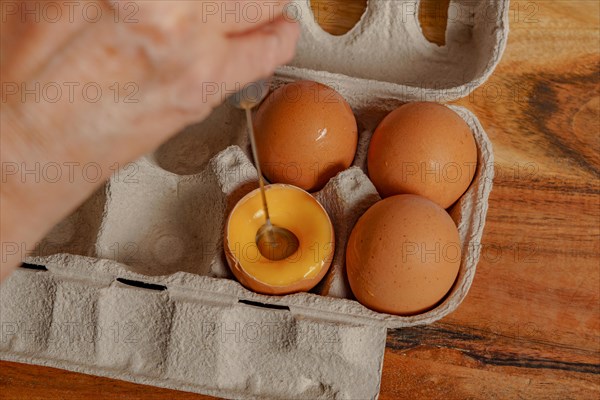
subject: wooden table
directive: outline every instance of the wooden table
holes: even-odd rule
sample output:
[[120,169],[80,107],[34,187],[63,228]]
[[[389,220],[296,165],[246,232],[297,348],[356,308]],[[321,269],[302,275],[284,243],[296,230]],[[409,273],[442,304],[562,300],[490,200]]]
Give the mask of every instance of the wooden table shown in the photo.
[[[389,331],[382,380],[380,399],[497,399],[591,399],[600,397],[600,23],[600,2],[595,0],[569,1],[551,0],[517,1],[511,1],[511,36],[502,62],[490,80],[470,96],[458,102],[476,113],[494,144],[496,159],[496,175],[483,243],[482,258],[470,293],[458,311],[431,326]],[[202,399],[207,397],[41,367],[0,361],[0,398],[57,399],[107,398],[114,399]],[[328,0],[315,6],[326,29],[336,33],[348,29],[360,14],[362,1]],[[442,5],[432,0],[424,2],[422,19],[426,36],[437,43],[443,41],[444,24],[439,17]]]

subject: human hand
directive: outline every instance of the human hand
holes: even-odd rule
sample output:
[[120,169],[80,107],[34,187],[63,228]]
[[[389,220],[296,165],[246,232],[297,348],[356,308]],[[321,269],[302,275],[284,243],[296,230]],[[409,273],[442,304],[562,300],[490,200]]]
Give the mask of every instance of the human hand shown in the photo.
[[[95,1],[93,10],[86,13],[67,10],[67,3],[54,3],[62,9],[62,18],[54,23],[43,18],[40,22],[3,6],[2,19],[0,65],[2,85],[1,142],[2,179],[1,204],[2,278],[22,261],[24,248],[30,251],[52,226],[65,217],[100,185],[63,172],[61,180],[52,182],[13,172],[33,169],[48,163],[83,165],[92,162],[99,165],[103,180],[109,177],[112,165],[122,165],[152,150],[182,128],[207,116],[225,97],[249,82],[272,74],[276,67],[289,61],[293,56],[299,33],[298,25],[284,16],[287,1],[129,1],[125,3]],[[21,250],[16,254],[6,254],[5,243],[16,243]],[[220,88],[219,93],[207,92],[207,83]],[[27,7],[26,3],[41,3],[24,1],[18,7]],[[57,97],[56,86],[63,91]]]

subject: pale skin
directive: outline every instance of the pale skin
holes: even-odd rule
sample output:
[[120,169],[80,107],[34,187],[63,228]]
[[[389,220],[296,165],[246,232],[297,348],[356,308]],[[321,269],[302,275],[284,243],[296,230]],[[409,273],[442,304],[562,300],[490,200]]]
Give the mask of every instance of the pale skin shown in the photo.
[[[38,10],[38,22],[34,14],[22,14],[23,3],[30,3],[30,10],[43,1],[20,2],[0,0],[2,11],[0,30],[0,74],[2,96],[0,119],[0,154],[2,166],[2,179],[0,189],[0,240],[2,244],[0,280],[5,279],[55,224],[67,216],[99,187],[114,171],[115,164],[122,166],[151,151],[187,125],[202,120],[236,88],[273,73],[276,67],[292,60],[299,35],[299,25],[291,19],[286,1],[130,1],[124,2],[94,1],[94,8],[86,9],[87,13],[65,2],[53,2],[62,8],[62,17],[57,19],[55,10]],[[89,179],[80,169],[91,163],[101,175],[99,179]],[[225,13],[220,8],[226,2],[234,13]],[[243,9],[251,2],[253,8]]]

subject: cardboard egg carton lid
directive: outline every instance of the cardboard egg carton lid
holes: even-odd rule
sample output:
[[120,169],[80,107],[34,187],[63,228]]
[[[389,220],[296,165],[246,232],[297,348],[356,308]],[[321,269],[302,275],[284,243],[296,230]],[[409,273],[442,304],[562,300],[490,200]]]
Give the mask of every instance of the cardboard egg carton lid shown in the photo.
[[[439,46],[428,41],[423,35],[419,20],[420,0],[370,0],[360,21],[346,35],[334,36],[324,31],[317,23],[310,6],[310,0],[296,0],[288,15],[300,15],[303,29],[296,56],[290,65],[280,68],[280,75],[296,78],[310,71],[322,82],[353,88],[366,100],[395,98],[404,101],[427,101],[446,102],[466,96],[487,80],[499,62],[507,43],[509,0],[451,0],[449,6],[445,45]],[[325,11],[330,14],[338,10]]]
[[[416,99],[406,82],[412,71],[370,69],[368,58],[354,66],[342,67],[343,51],[316,65],[316,52],[339,46],[348,46],[347,60],[356,61],[359,54],[353,43],[364,35],[371,38],[362,45],[374,48],[394,35],[413,30],[389,13],[396,13],[400,4],[418,6],[417,1],[371,1],[362,22],[346,36],[310,46],[317,36],[311,14],[303,13],[304,32],[297,60],[277,73],[276,85],[294,79],[308,79],[330,84],[346,98],[354,110],[359,126],[359,148],[352,167],[332,179],[315,197],[322,203],[334,223],[337,250],[329,273],[312,292],[279,297],[256,294],[242,287],[232,276],[224,260],[222,237],[226,214],[240,198],[258,185],[248,146],[243,113],[224,103],[202,123],[189,127],[152,154],[142,158],[120,172],[43,240],[29,262],[0,286],[0,358],[44,365],[147,384],[232,398],[377,398],[387,329],[432,323],[455,310],[465,297],[475,274],[493,175],[493,153],[490,141],[475,116],[464,108],[451,106],[473,130],[478,149],[478,168],[472,186],[451,210],[463,244],[463,257],[457,280],[449,295],[433,310],[416,316],[403,317],[374,312],[354,301],[345,276],[345,244],[352,227],[365,210],[380,199],[366,172],[366,155],[371,135],[384,114],[408,99]],[[507,1],[481,2],[498,10],[497,28],[477,23],[459,25],[468,33],[452,34],[447,54],[461,49],[496,49],[479,53],[484,60],[462,84],[468,85],[490,74],[505,43]],[[421,62],[438,81],[435,56],[413,53],[408,43],[402,45],[403,58],[388,52],[390,64]],[[424,85],[426,93],[444,96],[446,92]],[[450,44],[459,38],[472,38],[461,46]],[[379,25],[380,34],[367,33]],[[372,72],[377,81],[363,78]],[[458,60],[454,54],[442,60]],[[298,2],[307,9],[309,2]]]

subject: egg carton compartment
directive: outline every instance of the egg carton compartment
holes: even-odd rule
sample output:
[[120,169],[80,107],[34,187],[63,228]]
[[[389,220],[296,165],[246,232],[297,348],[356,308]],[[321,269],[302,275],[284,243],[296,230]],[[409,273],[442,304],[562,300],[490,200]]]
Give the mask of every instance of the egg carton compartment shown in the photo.
[[[223,253],[223,228],[228,213],[241,197],[257,187],[257,174],[250,155],[243,113],[224,103],[207,120],[184,130],[153,153],[132,163],[128,174],[118,174],[43,240],[28,267],[17,270],[0,288],[0,358],[55,367],[153,385],[232,398],[377,398],[387,329],[429,324],[454,311],[463,301],[474,278],[493,177],[493,154],[490,141],[476,117],[465,108],[451,106],[471,127],[478,149],[478,168],[470,188],[449,211],[458,227],[464,252],[457,280],[448,295],[431,311],[408,317],[373,312],[354,300],[345,275],[345,247],[349,234],[359,217],[380,198],[366,172],[366,156],[371,135],[384,116],[404,102],[419,100],[443,101],[464,96],[482,82],[496,66],[506,42],[508,0],[489,0],[484,2],[452,1],[474,14],[449,21],[446,46],[439,48],[423,41],[415,15],[407,22],[399,11],[408,6],[418,10],[418,1],[369,0],[367,12],[354,30],[341,37],[330,36],[315,25],[307,0],[301,0],[303,35],[295,62],[277,71],[274,87],[300,78],[322,82],[340,92],[353,108],[359,127],[359,147],[352,167],[336,176],[315,196],[330,215],[336,234],[336,251],[328,274],[311,292],[282,296],[266,296],[246,290],[231,275]],[[482,11],[497,10],[496,20],[482,19]]]
[[64,253],[75,254],[85,256],[95,256],[95,251],[96,239],[102,222],[104,206],[106,202],[106,185],[104,185],[70,215],[54,227],[37,245],[33,252],[34,256],[46,256],[58,253]]
[[136,161],[138,171],[135,182],[126,182],[111,180],[108,186],[104,216],[96,242],[96,257],[120,261],[131,270],[146,275],[167,275],[181,271],[216,277],[230,276],[222,255],[222,234],[227,212],[242,195],[257,187],[256,170],[239,147],[232,147],[221,152],[209,161],[205,169],[197,175],[176,175],[157,166],[149,156]]
[[[257,172],[247,153],[247,136],[244,125],[245,117],[241,111],[224,104],[215,110],[212,116],[201,124],[186,129],[153,154],[141,158],[134,163],[135,174],[124,179],[122,174],[114,175],[107,185],[66,221],[95,221],[99,215],[101,222],[77,225],[82,237],[96,237],[92,253],[70,251],[70,241],[65,248],[53,247],[54,252],[85,255],[117,261],[127,269],[145,276],[165,276],[178,272],[235,280],[224,259],[223,242],[224,226],[228,213],[239,199],[257,187]],[[393,101],[374,102],[364,109],[350,93],[345,93],[356,115],[359,127],[359,146],[352,167],[331,179],[325,187],[314,195],[330,215],[336,234],[336,250],[329,272],[312,293],[324,296],[331,302],[341,299],[353,299],[345,271],[345,249],[351,231],[360,216],[380,198],[366,171],[366,156],[370,139],[380,120],[401,103]],[[450,211],[458,227],[463,247],[463,257],[456,284],[442,303],[428,312],[413,316],[399,316],[376,313],[365,308],[355,315],[385,320],[389,327],[401,327],[434,322],[453,311],[463,300],[470,285],[479,256],[481,238],[493,173],[493,156],[489,141],[475,116],[464,108],[451,106],[471,127],[478,147],[478,168],[471,187]],[[190,149],[200,148],[202,143],[219,153],[203,157]],[[181,172],[199,171],[189,175],[181,175],[165,169],[166,165]],[[285,83],[286,79],[275,79],[275,88]],[[268,296],[260,300],[270,305],[274,298]],[[223,141],[222,135],[230,135],[228,141]],[[224,120],[229,122],[222,131]],[[57,241],[52,234],[48,240]]]
[[[178,175],[158,166],[156,154],[141,158],[135,163],[136,177],[127,180],[116,174],[110,181],[103,192],[104,204],[98,200],[102,193],[98,193],[67,220],[89,216],[81,210],[99,210],[98,203],[103,205],[99,227],[92,223],[90,232],[81,232],[85,236],[96,236],[94,257],[121,262],[126,269],[147,276],[163,276],[178,272],[233,279],[223,259],[222,234],[227,213],[238,200],[257,186],[256,169],[244,151],[238,146],[229,146],[204,163],[205,168],[195,175]],[[314,194],[330,215],[336,231],[336,253],[329,273],[314,292],[326,296],[352,299],[352,295],[346,283],[344,267],[344,255],[347,238],[359,217],[380,198],[365,172],[368,144],[371,136],[380,119],[397,104],[385,103],[375,112],[373,106],[355,110],[361,129],[358,152],[352,167],[336,176],[320,191]],[[471,187],[459,202],[453,207],[452,214],[459,228],[464,246],[465,259],[460,270],[471,270],[468,261],[476,264],[477,254],[470,244],[479,239],[493,172],[492,152],[486,135],[472,113],[460,107],[450,107],[464,118],[473,131],[479,150],[479,167]],[[440,318],[438,307],[430,312],[412,317],[389,316],[398,327],[424,321],[423,316]],[[202,142],[217,137],[208,131],[219,131],[219,126],[209,122],[196,127],[195,141]],[[183,154],[179,146],[167,144],[176,156]],[[181,147],[197,146],[188,138],[180,142]],[[188,129],[174,139],[175,143],[190,133]],[[239,110],[229,110],[237,115],[238,119],[244,119]],[[67,248],[57,249],[56,253],[69,253]],[[162,158],[171,155],[161,148]],[[221,107],[229,109],[228,104]]]
[[295,0],[295,6],[290,9],[289,14],[300,16],[303,30],[295,59],[287,66],[281,68],[280,74],[295,78],[308,74],[316,75],[321,80],[338,82],[342,86],[354,88],[363,100],[395,98],[405,101],[450,101],[466,96],[487,80],[497,65],[506,46],[508,35],[509,0],[451,0],[449,6],[445,45],[439,46],[428,41],[423,35],[419,21],[420,0],[370,0],[360,21],[346,35],[336,36],[325,32],[316,21],[310,6],[310,0]]
[[245,115],[228,103],[224,103],[213,111],[203,122],[189,126],[180,133],[169,140],[158,149],[154,154],[149,157],[154,164],[165,170],[177,175],[195,175],[205,171],[211,160],[218,153],[235,144],[243,150],[247,156],[251,155]]

